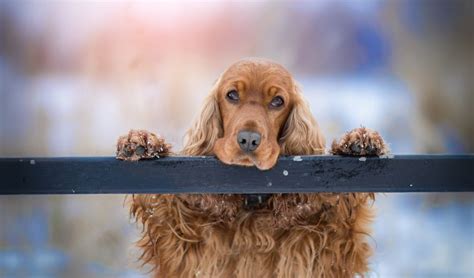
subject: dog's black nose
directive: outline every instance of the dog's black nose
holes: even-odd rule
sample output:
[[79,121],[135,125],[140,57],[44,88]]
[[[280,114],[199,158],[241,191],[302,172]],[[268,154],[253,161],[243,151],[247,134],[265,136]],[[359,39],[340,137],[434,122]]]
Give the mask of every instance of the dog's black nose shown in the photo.
[[237,140],[239,145],[242,150],[246,152],[251,152],[255,150],[259,145],[261,140],[261,136],[259,133],[251,131],[241,131],[238,133]]

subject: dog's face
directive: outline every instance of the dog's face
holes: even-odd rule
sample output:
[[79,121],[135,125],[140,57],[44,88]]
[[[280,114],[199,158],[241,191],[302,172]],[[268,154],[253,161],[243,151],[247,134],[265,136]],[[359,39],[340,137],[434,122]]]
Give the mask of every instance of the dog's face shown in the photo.
[[275,164],[280,152],[279,137],[293,105],[294,84],[290,75],[283,67],[270,63],[250,63],[242,62],[233,65],[221,77],[217,90],[217,99],[222,120],[223,136],[216,141],[213,150],[217,157],[224,163],[251,166],[255,165],[260,169],[269,169]]
[[281,153],[290,155],[305,154],[319,154],[323,152],[324,146],[324,138],[300,93],[295,82],[289,72],[282,66],[273,62],[260,60],[242,60],[232,65],[222,74],[205,103],[204,107],[198,120],[188,133],[188,138],[183,153],[187,155],[204,155],[215,154],[223,163],[247,166],[255,166],[262,170],[270,169],[276,164],[278,157]]

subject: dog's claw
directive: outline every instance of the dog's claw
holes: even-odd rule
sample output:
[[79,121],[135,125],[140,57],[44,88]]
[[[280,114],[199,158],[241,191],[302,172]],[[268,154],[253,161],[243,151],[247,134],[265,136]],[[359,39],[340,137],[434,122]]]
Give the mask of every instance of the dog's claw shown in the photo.
[[366,149],[369,155],[371,155],[375,154],[376,149],[371,145],[373,144],[369,144]]
[[360,145],[359,147],[358,142],[355,142],[355,143],[351,145],[351,150],[356,153],[359,153],[361,150]]
[[129,157],[132,156],[133,152],[130,148],[125,148],[122,152],[125,156]]
[[143,155],[145,152],[145,148],[143,146],[139,146],[135,149],[135,153],[138,155]]

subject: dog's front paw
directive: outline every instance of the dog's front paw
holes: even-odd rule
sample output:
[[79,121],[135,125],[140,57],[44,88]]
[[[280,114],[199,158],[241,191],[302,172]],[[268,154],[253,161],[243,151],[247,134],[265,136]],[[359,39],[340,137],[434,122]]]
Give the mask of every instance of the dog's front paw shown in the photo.
[[159,137],[153,133],[143,130],[130,130],[128,134],[124,136],[119,137],[117,144],[116,158],[121,160],[125,160],[134,161],[141,159],[148,159],[158,157],[169,156],[171,149],[171,145],[167,144],[164,139]]
[[364,127],[360,127],[352,130],[348,132],[338,141],[334,140],[332,144],[331,153],[335,155],[363,156],[379,156],[384,155],[388,153],[388,148],[383,139],[378,132],[369,129]]

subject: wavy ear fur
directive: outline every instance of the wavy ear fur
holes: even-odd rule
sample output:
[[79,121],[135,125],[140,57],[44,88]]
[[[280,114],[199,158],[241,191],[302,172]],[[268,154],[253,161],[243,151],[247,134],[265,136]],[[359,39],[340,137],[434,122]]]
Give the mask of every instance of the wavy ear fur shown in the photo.
[[214,145],[218,138],[222,136],[223,131],[222,124],[217,97],[217,92],[220,80],[218,80],[204,102],[203,107],[198,117],[194,122],[191,128],[186,132],[184,147],[181,153],[184,155],[212,155]]
[[295,93],[296,99],[292,109],[284,127],[280,141],[282,154],[289,155],[300,155],[325,154],[325,139],[317,122],[311,112],[308,103],[303,97],[298,86],[295,84]]

